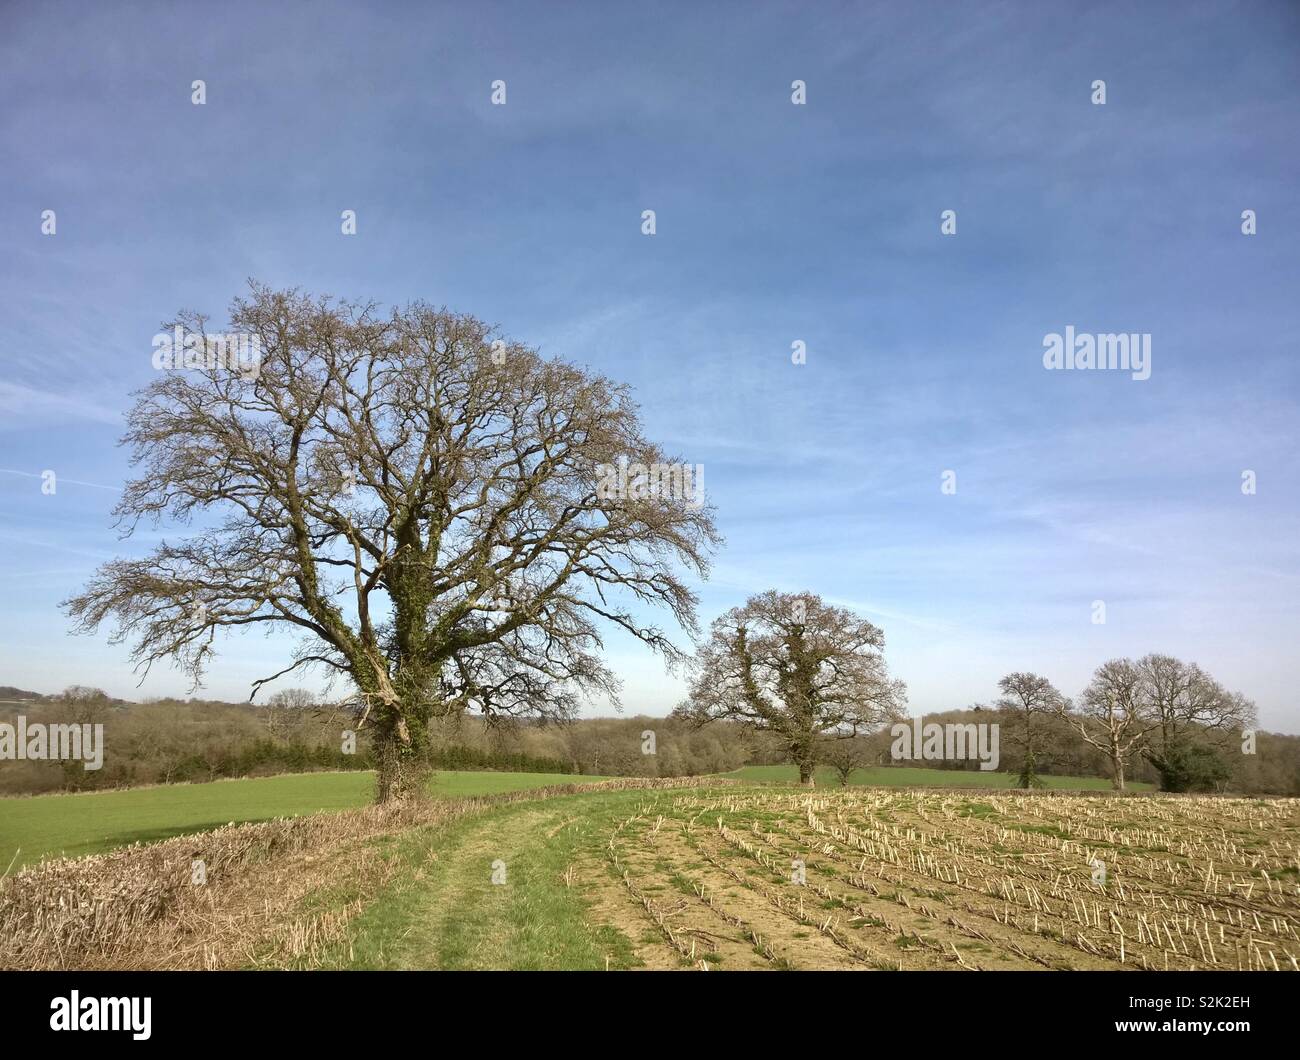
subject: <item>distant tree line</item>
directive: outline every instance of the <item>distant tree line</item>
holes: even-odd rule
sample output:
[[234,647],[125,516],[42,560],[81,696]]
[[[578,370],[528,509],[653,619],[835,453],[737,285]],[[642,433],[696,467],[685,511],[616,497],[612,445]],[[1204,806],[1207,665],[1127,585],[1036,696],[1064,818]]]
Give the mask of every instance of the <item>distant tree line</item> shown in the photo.
[[515,751],[486,750],[464,745],[455,745],[440,749],[434,747],[426,754],[431,768],[458,771],[494,771],[550,773],[562,774],[573,772],[571,763],[559,758],[537,757]]
[[0,761],[0,792],[7,794],[89,790],[319,770],[369,769],[365,756],[343,754],[341,736],[343,717],[329,717],[315,710],[288,711],[269,706],[256,708],[217,701],[158,699],[136,704],[113,700],[100,690],[77,687],[27,703],[0,702],[0,721],[12,722],[21,714],[31,723],[103,724],[103,763],[99,770],[85,770],[81,762],[31,761]]
[[[377,767],[372,739],[351,708],[320,702],[306,690],[292,689],[276,694],[264,705],[233,704],[220,701],[160,698],[137,704],[113,699],[98,689],[74,687],[52,697],[19,692],[0,699],[0,722],[14,722],[21,713],[29,723],[104,724],[103,767],[86,771],[80,762],[0,761],[0,794],[77,791],[327,770],[368,770]],[[643,717],[581,720],[563,724],[461,717],[432,724],[424,762],[430,769],[471,770],[629,776],[692,776],[734,770],[755,756],[755,740],[726,725],[704,733],[671,719]],[[350,752],[344,749],[348,732],[354,734]]]
[[[31,722],[105,724],[105,751],[101,770],[87,772],[78,762],[0,761],[0,794],[88,790],[321,770],[362,770],[375,768],[374,752],[364,727],[357,734],[353,753],[344,752],[344,736],[357,722],[348,709],[322,702],[305,690],[288,689],[259,706],[204,700],[155,699],[141,704],[114,700],[100,690],[74,687],[52,697],[1,689],[0,721],[12,722],[21,713]],[[696,776],[728,772],[747,764],[799,764],[782,734],[724,718],[700,725],[686,716],[582,719],[560,724],[520,719],[489,724],[476,716],[460,716],[432,724],[426,752],[428,768],[621,776]],[[1146,732],[1125,760],[1125,780],[1151,783],[1166,790],[1198,790],[1300,796],[1300,736],[1255,732],[1253,753],[1243,753],[1243,733],[1176,718],[1163,729],[1148,700],[1141,710]],[[1022,778],[1056,775],[1111,776],[1113,765],[1106,750],[1083,737],[1086,716],[1028,675],[1014,674],[1003,679],[999,701],[925,715],[922,721],[941,725],[998,722],[1001,735],[1000,770]],[[890,727],[883,724],[871,733],[816,741],[814,759],[848,777],[860,766],[910,765],[892,760]],[[978,770],[975,761],[931,761],[928,768]]]
[[1023,756],[1020,775],[1022,786],[1034,786],[1040,756],[1052,757],[1052,747],[1043,740],[1048,719],[1065,723],[1077,740],[1101,755],[1115,788],[1122,791],[1135,768],[1154,772],[1161,790],[1172,792],[1223,791],[1240,772],[1241,759],[1258,757],[1257,711],[1254,702],[1228,689],[1196,664],[1154,652],[1139,659],[1111,659],[1098,668],[1076,702],[1071,702],[1041,675],[1019,672],[1006,675],[998,684],[1003,696],[995,703],[1000,716],[1018,721],[1014,739]]
[[[1166,792],[1231,792],[1300,796],[1300,737],[1257,730],[1255,705],[1238,693],[1231,692],[1196,665],[1156,653],[1137,660],[1115,659],[1100,666],[1077,701],[1065,697],[1042,675],[1022,672],[1007,674],[999,683],[1000,697],[993,703],[926,715],[922,722],[943,727],[998,724],[1000,737],[1000,770],[1015,775],[1020,787],[1039,787],[1044,775],[1108,776],[1117,790],[1124,790],[1130,780],[1149,783]],[[835,768],[844,782],[860,766],[893,764],[891,730],[883,726],[874,733],[845,741],[823,740],[818,761]],[[927,767],[954,770],[979,770],[978,760],[926,760]]]

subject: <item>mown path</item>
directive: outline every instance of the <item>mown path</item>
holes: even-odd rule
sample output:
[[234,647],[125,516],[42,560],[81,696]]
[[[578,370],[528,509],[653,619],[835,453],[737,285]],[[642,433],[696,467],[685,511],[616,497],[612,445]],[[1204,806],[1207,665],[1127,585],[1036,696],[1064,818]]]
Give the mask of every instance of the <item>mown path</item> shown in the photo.
[[400,881],[374,900],[352,926],[350,943],[334,962],[348,967],[395,969],[599,969],[631,966],[637,962],[627,937],[590,914],[590,904],[573,866],[577,860],[589,858],[616,809],[640,794],[624,792],[609,795],[568,797],[504,805],[432,833],[422,830],[401,840],[397,853],[408,865]]

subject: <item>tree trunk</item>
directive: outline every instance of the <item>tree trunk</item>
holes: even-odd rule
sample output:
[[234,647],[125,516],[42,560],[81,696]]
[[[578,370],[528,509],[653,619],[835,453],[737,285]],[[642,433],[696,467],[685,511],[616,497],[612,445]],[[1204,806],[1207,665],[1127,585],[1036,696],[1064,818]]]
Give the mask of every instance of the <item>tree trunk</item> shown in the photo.
[[810,761],[801,761],[799,764],[800,776],[800,786],[815,787],[814,768],[814,763]]
[[1122,757],[1117,756],[1113,758],[1114,777],[1113,782],[1114,789],[1117,791],[1125,791],[1125,775],[1124,762]]
[[377,776],[376,787],[376,802],[380,804],[426,798],[430,770],[424,752],[424,739],[414,739],[406,719],[397,714],[388,723],[376,728],[375,744]]

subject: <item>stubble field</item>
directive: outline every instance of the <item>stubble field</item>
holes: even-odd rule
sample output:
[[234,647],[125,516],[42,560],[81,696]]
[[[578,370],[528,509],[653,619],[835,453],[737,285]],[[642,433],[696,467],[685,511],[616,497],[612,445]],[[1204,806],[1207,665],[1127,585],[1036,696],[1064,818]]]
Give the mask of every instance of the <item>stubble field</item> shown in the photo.
[[[715,787],[597,794],[515,804],[466,823],[459,831],[408,840],[400,883],[358,918],[347,941],[322,963],[338,967],[962,970],[1296,970],[1300,954],[1300,801],[867,789],[807,793],[787,788]],[[493,864],[509,871],[496,885],[490,878]]]
[[870,790],[817,794],[765,791],[656,794],[612,827],[604,848],[609,870],[682,964],[733,968],[1020,969],[1217,969],[1300,970],[1299,820],[1295,801],[1133,797],[1123,798],[984,794],[975,799],[931,792]]

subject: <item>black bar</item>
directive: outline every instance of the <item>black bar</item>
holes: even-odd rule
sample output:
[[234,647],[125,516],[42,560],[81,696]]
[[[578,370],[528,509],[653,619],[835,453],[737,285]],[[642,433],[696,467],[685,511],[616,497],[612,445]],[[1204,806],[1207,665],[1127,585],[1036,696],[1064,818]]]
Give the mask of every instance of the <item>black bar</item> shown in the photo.
[[[0,972],[0,1009],[4,1014],[4,1043],[94,1045],[112,1038],[130,1047],[341,1046],[353,1043],[373,1049],[407,1035],[424,1039],[440,1053],[452,1045],[447,1035],[481,1037],[484,1049],[518,1041],[535,1047],[547,1040],[597,1047],[602,1040],[588,1037],[601,1026],[636,1042],[645,1031],[663,1042],[700,1043],[705,1026],[726,1039],[796,1033],[810,1049],[838,1025],[860,1028],[866,1042],[882,1044],[894,1035],[919,1043],[1073,1042],[1178,1040],[1181,1049],[1197,1038],[1221,1049],[1235,1039],[1287,1040],[1293,1032],[1297,980],[1285,973],[1035,972],[685,973],[363,972]],[[71,999],[75,989],[82,1004],[92,998],[149,998],[149,1038],[136,1041],[131,1031],[52,1030],[55,999]],[[1247,1024],[1234,1029],[1178,1029],[1191,1023]],[[1119,1029],[1117,1023],[1149,1023],[1153,1029]],[[1164,1002],[1162,1009],[1133,1001]]]

